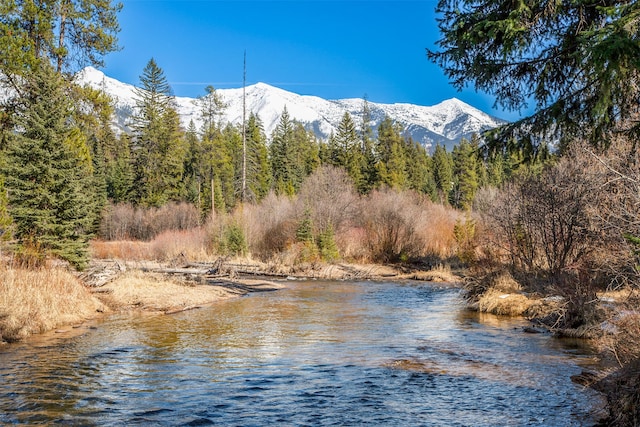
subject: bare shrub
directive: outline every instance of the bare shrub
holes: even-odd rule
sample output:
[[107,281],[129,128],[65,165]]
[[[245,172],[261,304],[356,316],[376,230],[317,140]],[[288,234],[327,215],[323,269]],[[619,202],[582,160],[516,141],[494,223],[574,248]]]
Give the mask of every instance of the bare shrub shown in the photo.
[[368,249],[372,260],[386,262],[406,260],[411,258],[424,257],[433,257],[435,264],[454,255],[457,249],[454,233],[454,227],[461,215],[459,211],[431,202],[427,197],[411,191],[405,192],[398,192],[391,190],[375,191],[364,199],[361,206],[361,216],[366,232]]
[[505,186],[499,194],[480,194],[477,204],[487,227],[492,230],[490,245],[501,248],[513,268],[533,273],[542,273],[553,280],[560,279],[570,270],[578,271],[591,268],[596,259],[595,254],[603,242],[603,236],[593,217],[593,213],[602,202],[602,177],[592,161],[581,151],[583,146],[578,143],[554,165],[538,176],[531,176]]
[[171,202],[159,208],[149,208],[135,207],[129,204],[109,205],[105,210],[100,229],[100,237],[105,240],[115,241],[120,240],[150,240],[162,232],[169,230],[185,230],[199,226],[200,222],[200,215],[197,208],[191,204]]
[[295,241],[296,219],[296,211],[294,202],[290,197],[276,195],[274,192],[270,192],[259,205],[244,205],[240,214],[245,225],[245,234],[250,250],[254,255],[265,258],[269,257],[274,253],[283,251]]
[[581,147],[581,155],[591,160],[593,173],[598,175],[600,185],[596,194],[597,198],[590,213],[600,232],[598,237],[600,242],[597,263],[599,269],[610,278],[610,288],[621,287],[628,285],[640,286],[640,214],[640,150],[638,150],[637,143],[620,137],[613,141],[608,150],[598,152],[587,146]]
[[90,242],[90,252],[92,257],[99,259],[117,259],[133,261],[153,260],[153,254],[152,243],[146,242],[126,240],[116,241],[110,241],[94,240]]
[[405,261],[410,258],[419,256],[425,246],[425,242],[417,231],[424,222],[424,212],[420,207],[417,194],[409,192],[402,193],[387,189],[373,192],[364,200],[364,204],[361,208],[361,220],[366,231],[368,247],[372,261],[389,262]]
[[331,166],[321,166],[304,181],[299,193],[296,206],[299,218],[307,208],[311,213],[311,220],[315,227],[314,234],[331,227],[337,235],[341,233],[353,225],[353,220],[357,213],[359,197],[351,179],[344,169]]
[[424,243],[423,256],[433,256],[440,260],[444,260],[453,256],[457,250],[457,244],[454,232],[455,225],[463,214],[453,208],[432,202],[428,199],[421,199],[421,208],[423,212],[422,218],[425,221],[421,226],[419,231],[422,237]]
[[171,230],[165,231],[158,235],[150,242],[154,260],[165,261],[185,262],[190,261],[205,260],[209,258],[211,251],[211,247],[209,238],[205,229],[200,227],[187,230]]

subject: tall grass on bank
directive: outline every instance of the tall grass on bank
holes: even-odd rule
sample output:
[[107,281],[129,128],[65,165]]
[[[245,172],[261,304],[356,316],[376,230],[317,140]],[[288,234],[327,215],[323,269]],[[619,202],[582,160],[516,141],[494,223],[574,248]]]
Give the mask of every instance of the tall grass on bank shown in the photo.
[[97,311],[102,311],[104,307],[85,287],[76,277],[64,269],[55,267],[32,270],[0,266],[0,341],[13,342],[23,339],[33,334],[42,333],[61,326],[80,322],[95,316]]

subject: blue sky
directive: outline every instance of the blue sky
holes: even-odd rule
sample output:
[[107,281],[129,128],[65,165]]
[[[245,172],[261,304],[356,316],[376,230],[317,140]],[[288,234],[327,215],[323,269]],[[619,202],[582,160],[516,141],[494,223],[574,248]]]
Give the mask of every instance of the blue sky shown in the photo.
[[137,84],[142,70],[150,58],[154,57],[171,84],[175,95],[196,97],[203,94],[207,84],[221,89],[242,87],[243,53],[247,54],[247,84],[262,82],[304,95],[314,95],[329,99],[368,97],[372,102],[432,105],[449,98],[456,97],[489,113],[505,119],[515,119],[517,114],[493,109],[493,97],[477,93],[471,88],[458,93],[448,82],[441,69],[427,60],[425,48],[434,46],[439,36],[435,14],[436,0],[409,1],[355,0],[349,1],[327,0],[291,0],[283,1],[261,0],[123,0],[123,9],[119,16],[121,31],[119,35],[121,50],[105,57],[105,74],[130,84]]

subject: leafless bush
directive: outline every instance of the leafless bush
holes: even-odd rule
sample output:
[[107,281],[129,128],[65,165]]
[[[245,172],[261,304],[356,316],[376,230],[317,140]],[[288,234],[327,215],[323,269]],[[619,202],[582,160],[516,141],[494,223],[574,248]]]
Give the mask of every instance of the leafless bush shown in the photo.
[[586,173],[586,162],[578,160],[575,156],[567,155],[555,165],[539,176],[529,177],[517,182],[506,185],[499,194],[489,194],[481,195],[479,205],[487,227],[493,231],[488,237],[494,237],[490,244],[501,249],[508,255],[510,264],[517,269],[535,273],[541,272],[552,277],[558,277],[569,268],[581,268],[586,263],[590,262],[589,256],[594,248],[593,238],[597,233],[589,213],[594,201],[594,190],[599,186],[594,173]]
[[246,225],[246,236],[250,250],[254,255],[265,258],[270,257],[273,253],[284,251],[288,245],[294,242],[295,238],[296,222],[295,223],[296,214],[295,203],[291,198],[284,196],[278,196],[271,191],[262,201],[259,205],[244,205],[241,214]]
[[424,221],[424,212],[417,201],[418,197],[415,193],[401,193],[389,189],[372,192],[363,202],[361,209],[361,220],[366,231],[368,249],[372,260],[383,262],[394,262],[407,260],[420,255],[425,243],[421,235],[417,232]]
[[302,186],[298,196],[297,211],[300,218],[303,212],[308,209],[311,214],[311,219],[316,229],[316,233],[331,227],[337,235],[342,233],[352,225],[357,213],[359,196],[355,190],[352,180],[343,169],[330,166],[322,166],[306,179]]
[[196,207],[186,203],[169,203],[159,208],[147,208],[135,207],[129,204],[110,205],[105,211],[101,225],[100,234],[101,239],[112,241],[121,240],[150,240],[164,231],[173,230],[185,230],[199,226],[200,216]]
[[601,246],[599,267],[611,280],[611,287],[629,285],[640,286],[640,249],[640,150],[635,142],[624,139],[617,139],[606,151],[598,152],[588,147],[582,147],[581,154],[592,162],[592,170],[598,174],[601,184],[597,191],[598,203],[594,205],[591,214],[600,231]]

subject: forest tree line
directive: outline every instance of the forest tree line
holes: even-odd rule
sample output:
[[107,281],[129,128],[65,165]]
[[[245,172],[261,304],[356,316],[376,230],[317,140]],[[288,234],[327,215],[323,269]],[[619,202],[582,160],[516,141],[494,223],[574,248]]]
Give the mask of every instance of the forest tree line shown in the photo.
[[307,177],[323,164],[344,169],[360,194],[365,195],[376,189],[411,190],[425,195],[433,201],[470,211],[477,189],[486,186],[498,186],[508,178],[550,158],[547,150],[526,150],[516,146],[511,150],[488,152],[481,148],[479,138],[464,139],[450,152],[438,144],[431,155],[426,147],[406,136],[403,128],[387,117],[373,130],[367,103],[363,99],[362,122],[357,124],[349,113],[345,113],[335,133],[326,141],[320,140],[300,123],[292,119],[285,107],[273,134],[266,136],[259,117],[251,112],[244,126],[221,122],[226,107],[224,100],[211,85],[197,101],[203,125],[198,129],[192,122],[183,130],[164,71],[151,59],[142,72],[136,95],[136,109],[130,120],[131,133],[116,134],[112,125],[114,110],[112,100],[100,90],[75,85],[71,76],[59,72],[47,61],[37,61],[13,101],[14,110],[6,109],[0,149],[2,153],[0,213],[4,219],[3,236],[5,240],[16,238],[21,256],[37,258],[52,254],[81,267],[88,261],[87,242],[99,233],[102,216],[107,205],[127,204],[142,208],[158,208],[170,202],[184,202],[195,206],[202,222],[216,213],[230,212],[242,202],[258,203],[268,194],[295,196]]
[[426,147],[406,136],[403,128],[387,117],[373,130],[367,102],[363,99],[362,122],[357,124],[349,113],[345,113],[335,133],[326,141],[320,140],[302,124],[292,119],[285,106],[273,134],[266,136],[259,117],[251,112],[244,128],[244,150],[242,125],[232,125],[221,121],[225,108],[225,102],[213,87],[206,87],[206,94],[197,100],[203,125],[198,130],[192,121],[186,129],[182,129],[167,80],[161,69],[152,58],[143,71],[137,96],[136,111],[131,120],[133,132],[117,137],[109,128],[111,110],[103,116],[104,141],[93,153],[102,163],[107,198],[114,203],[130,203],[141,206],[158,207],[170,201],[185,201],[198,206],[204,218],[210,213],[213,205],[216,211],[229,211],[242,201],[258,202],[272,190],[277,194],[295,195],[306,178],[321,164],[344,168],[360,194],[367,194],[374,188],[388,187],[399,190],[411,189],[428,195],[432,200],[450,204],[461,209],[469,209],[478,188],[488,185],[499,185],[520,167],[549,157],[548,152],[532,153],[510,150],[488,155],[481,150],[479,139],[463,140],[450,152],[438,145],[431,155]]

